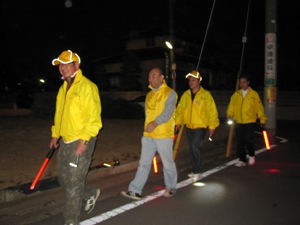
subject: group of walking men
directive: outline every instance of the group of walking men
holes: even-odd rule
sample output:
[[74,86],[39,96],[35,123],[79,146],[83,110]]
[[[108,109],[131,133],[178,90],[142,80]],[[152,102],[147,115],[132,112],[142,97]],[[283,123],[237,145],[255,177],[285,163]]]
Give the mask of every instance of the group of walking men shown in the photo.
[[[177,189],[177,171],[173,156],[173,148],[174,130],[178,131],[182,126],[186,126],[186,134],[188,139],[192,171],[187,175],[197,181],[201,176],[201,147],[206,131],[209,130],[209,137],[212,138],[215,130],[219,125],[218,112],[213,98],[210,92],[201,86],[202,76],[198,71],[194,70],[186,75],[190,88],[184,92],[177,105],[177,93],[167,85],[164,74],[160,68],[152,68],[149,73],[148,78],[150,90],[147,94],[145,102],[145,119],[140,159],[138,168],[134,178],[130,183],[127,191],[120,192],[121,194],[132,199],[138,200],[142,198],[142,190],[149,176],[153,157],[158,152],[162,162],[165,187],[164,196],[169,197],[173,196]],[[81,59],[78,55],[70,50],[62,52],[59,56],[52,61],[52,65],[57,65],[63,81],[64,81],[57,94],[54,122],[50,144],[50,148],[59,148],[58,155],[58,176],[60,184],[66,191],[66,201],[64,215],[66,225],[78,225],[82,206],[85,202],[84,209],[88,214],[92,211],[100,194],[101,189],[86,187],[86,179],[99,131],[102,127],[101,112],[101,103],[98,89],[96,85],[84,76],[80,68]],[[231,96],[227,112],[227,116],[236,122],[237,140],[237,153],[239,160],[235,166],[239,167],[246,166],[248,154],[249,164],[253,165],[255,161],[255,156],[253,140],[253,131],[257,118],[263,124],[267,121],[258,93],[250,88],[248,76],[239,76],[240,89]]]

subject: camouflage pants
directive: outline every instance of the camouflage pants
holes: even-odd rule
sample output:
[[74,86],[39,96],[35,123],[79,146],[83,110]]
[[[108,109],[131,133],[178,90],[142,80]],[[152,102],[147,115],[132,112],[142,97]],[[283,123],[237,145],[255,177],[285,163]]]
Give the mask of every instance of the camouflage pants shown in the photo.
[[58,179],[60,184],[66,191],[66,200],[64,212],[64,216],[66,223],[72,223],[76,225],[79,224],[80,215],[82,206],[83,200],[87,200],[90,196],[94,195],[97,190],[93,188],[89,188],[85,186],[87,174],[91,163],[92,156],[95,148],[96,141],[96,137],[91,138],[87,146],[87,150],[79,158],[79,162],[77,167],[73,167],[68,164],[73,162],[75,162],[77,157],[75,154],[75,150],[79,140],[68,144],[66,144],[60,139],[60,145],[57,156],[58,162]]

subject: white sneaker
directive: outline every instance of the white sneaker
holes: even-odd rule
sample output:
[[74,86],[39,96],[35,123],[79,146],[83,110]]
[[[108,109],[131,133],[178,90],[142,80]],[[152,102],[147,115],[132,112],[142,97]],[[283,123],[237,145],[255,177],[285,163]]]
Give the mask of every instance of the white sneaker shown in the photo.
[[171,188],[166,188],[164,194],[163,193],[164,197],[170,197],[174,195],[177,190],[178,189],[173,188],[169,189]]
[[246,163],[242,161],[238,161],[235,165],[237,167],[242,167],[246,166]]
[[189,177],[191,178],[197,176],[201,176],[201,173],[195,173],[197,174],[193,173],[189,173],[188,176]]
[[194,182],[198,180],[202,177],[202,174],[200,173],[194,174],[196,173],[190,173],[189,172],[188,177],[192,178]]
[[134,191],[129,191],[125,192],[127,191],[122,191],[121,194],[126,197],[136,200],[138,200],[142,199],[142,195],[138,193],[132,192]]
[[88,214],[92,211],[95,206],[97,200],[100,195],[100,189],[97,189],[95,195],[91,196],[87,201],[84,209],[87,214]]
[[251,157],[250,155],[249,159],[248,163],[250,164],[248,165],[254,165],[255,163],[255,156]]

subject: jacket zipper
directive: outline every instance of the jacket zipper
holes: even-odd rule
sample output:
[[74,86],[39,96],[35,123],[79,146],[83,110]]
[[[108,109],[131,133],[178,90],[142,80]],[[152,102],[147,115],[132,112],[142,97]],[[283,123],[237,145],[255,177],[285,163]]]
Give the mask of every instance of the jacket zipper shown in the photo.
[[242,111],[244,99],[243,95],[242,97],[242,102],[240,111],[241,121],[242,125],[243,123],[243,115]]
[[60,123],[60,127],[59,134],[61,134],[62,124],[62,122],[64,111],[65,106],[68,92],[68,90],[67,90],[64,95],[65,98],[64,101],[62,109],[62,112],[60,116],[61,116]]

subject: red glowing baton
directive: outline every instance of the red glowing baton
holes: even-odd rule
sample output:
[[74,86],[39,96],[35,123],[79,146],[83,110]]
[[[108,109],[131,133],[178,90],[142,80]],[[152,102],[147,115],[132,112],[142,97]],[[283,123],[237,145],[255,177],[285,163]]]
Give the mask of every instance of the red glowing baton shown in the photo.
[[[153,161],[152,159],[154,173],[158,173],[158,168],[156,156],[154,156]],[[177,131],[175,131],[173,142],[174,140],[174,144],[175,143],[178,136],[179,130]]]
[[49,161],[53,155],[56,149],[54,148],[55,147],[51,148],[46,156],[46,158],[45,158],[43,163],[38,172],[30,187],[30,190],[33,190],[34,189],[36,184],[44,171]]
[[154,172],[157,173],[158,171],[158,169],[156,157],[155,155],[153,159],[153,164]]
[[265,144],[267,150],[270,150],[270,148],[268,136],[266,130],[263,129],[263,131],[262,129]]

